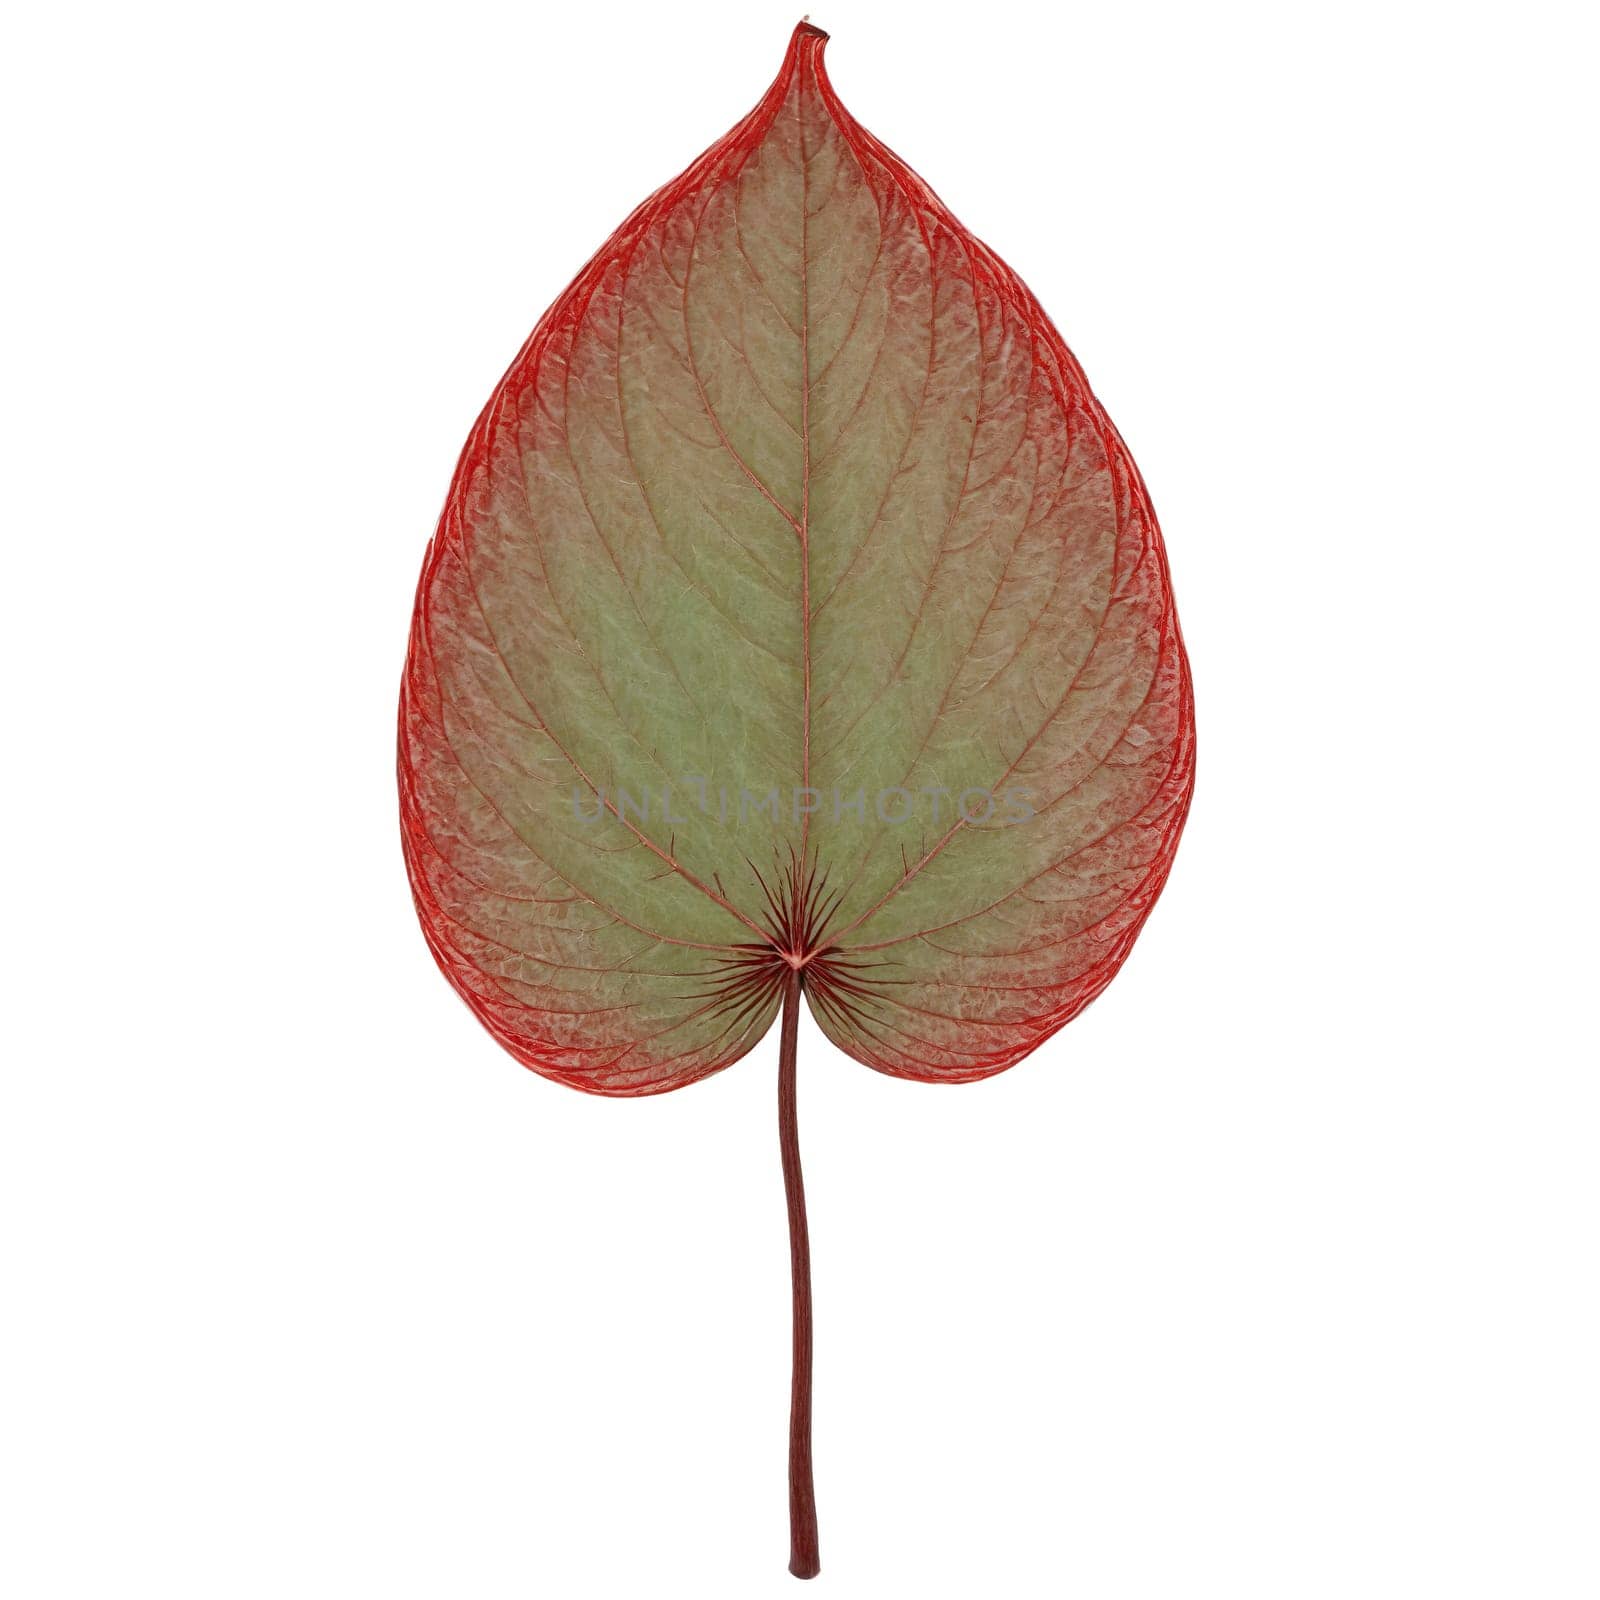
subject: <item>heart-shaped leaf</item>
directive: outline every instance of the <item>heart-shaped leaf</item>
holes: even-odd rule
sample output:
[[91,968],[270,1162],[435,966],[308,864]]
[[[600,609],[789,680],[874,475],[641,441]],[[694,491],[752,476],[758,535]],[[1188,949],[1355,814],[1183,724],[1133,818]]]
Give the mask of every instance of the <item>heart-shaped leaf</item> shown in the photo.
[[845,112],[822,70],[823,33],[802,24],[775,83],[750,116],[635,212],[545,316],[490,401],[467,444],[422,578],[405,680],[400,759],[406,851],[424,927],[444,971],[499,1040],[532,1069],[599,1094],[638,1094],[683,1086],[740,1058],[772,1023],[786,954],[803,956],[816,1020],[842,1050],[884,1072],[941,1080],[975,1079],[1014,1064],[1086,1005],[1119,967],[1166,877],[1192,785],[1191,697],[1159,533],[1136,467],[1053,326],[1018,277],[960,226],[921,180]]
[[466,446],[421,579],[404,682],[399,754],[405,851],[424,931],[445,974],[504,1046],[535,1071],[596,1094],[639,1095],[680,1087],[731,1064],[764,1035],[786,994],[787,1133],[792,1135],[793,1009],[802,988],[824,1033],[859,1062],[904,1077],[963,1082],[1010,1067],[1103,989],[1126,956],[1168,873],[1193,784],[1192,700],[1160,536],[1139,472],[1054,327],[1018,277],[952,217],[928,186],[850,116],[826,79],[821,30],[800,25],[775,83],[749,116],[625,222],[544,317],[485,408]]

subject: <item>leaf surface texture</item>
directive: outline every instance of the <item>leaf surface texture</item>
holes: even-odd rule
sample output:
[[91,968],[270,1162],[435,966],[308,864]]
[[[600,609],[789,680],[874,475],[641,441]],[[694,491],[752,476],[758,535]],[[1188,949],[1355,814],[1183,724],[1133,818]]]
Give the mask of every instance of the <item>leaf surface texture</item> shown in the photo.
[[506,1049],[540,1073],[596,1093],[627,1095],[674,1089],[731,1064],[766,1032],[795,961],[820,1027],[853,1058],[897,1076],[964,1081],[1009,1067],[1089,1003],[1124,960],[1168,873],[1193,784],[1193,702],[1159,531],[1137,468],[1051,322],[1015,274],[953,218],[928,187],[843,109],[822,68],[824,35],[803,23],[772,88],[747,118],[629,218],[547,313],[495,392],[467,442],[420,584],[401,701],[400,770],[404,846],[423,929],[447,976]]

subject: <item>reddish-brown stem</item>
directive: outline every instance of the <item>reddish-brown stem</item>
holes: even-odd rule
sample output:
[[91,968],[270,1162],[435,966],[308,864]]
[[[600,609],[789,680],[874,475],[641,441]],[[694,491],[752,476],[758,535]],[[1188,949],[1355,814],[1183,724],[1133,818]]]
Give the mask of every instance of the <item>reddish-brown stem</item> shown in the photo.
[[793,1322],[791,1407],[789,1449],[789,1486],[791,1537],[790,1572],[799,1579],[813,1578],[820,1571],[811,1443],[813,1337],[809,1242],[796,1113],[796,1062],[801,972],[791,967],[785,978],[779,1058],[779,1134],[790,1233]]

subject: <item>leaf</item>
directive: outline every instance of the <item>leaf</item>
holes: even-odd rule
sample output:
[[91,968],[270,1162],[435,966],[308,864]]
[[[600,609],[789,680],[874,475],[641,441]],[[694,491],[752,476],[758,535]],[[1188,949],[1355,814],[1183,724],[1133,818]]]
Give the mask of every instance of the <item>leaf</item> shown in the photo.
[[444,972],[499,1041],[531,1069],[586,1091],[627,1096],[679,1088],[736,1061],[763,1036],[797,965],[818,1024],[851,1057],[887,1073],[944,1082],[980,1078],[1016,1063],[1098,995],[1123,961],[1167,876],[1193,785],[1193,704],[1160,535],[1138,470],[1055,329],[1022,281],[841,105],[822,68],[824,33],[801,24],[775,83],[750,115],[629,218],[546,314],[488,403],[464,451],[421,579],[403,687],[399,759],[405,851],[424,932]]
[[963,1082],[1009,1067],[1083,1008],[1119,968],[1166,879],[1193,787],[1193,701],[1159,533],[1139,473],[1059,336],[1023,283],[842,107],[821,66],[825,34],[802,22],[777,80],[751,115],[631,216],[548,312],[491,398],[466,445],[419,586],[401,702],[399,766],[405,851],[422,926],[443,970],[495,1037],[535,1071],[593,1093],[636,1096],[681,1087],[738,1060],[784,1010],[779,1052],[780,1146],[789,1212],[795,1326],[789,1469],[793,1573],[820,1570],[811,1462],[812,1313],[794,1082],[800,993],[829,1037],[859,1061],[897,1076]]

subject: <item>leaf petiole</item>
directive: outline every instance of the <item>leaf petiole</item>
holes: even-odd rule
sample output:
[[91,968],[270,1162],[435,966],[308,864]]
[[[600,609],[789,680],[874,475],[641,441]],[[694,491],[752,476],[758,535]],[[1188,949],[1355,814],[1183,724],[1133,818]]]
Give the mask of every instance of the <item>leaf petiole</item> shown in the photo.
[[802,971],[792,966],[785,976],[779,1054],[778,1100],[780,1148],[789,1220],[793,1314],[792,1375],[789,1450],[789,1487],[791,1538],[790,1572],[802,1580],[816,1576],[820,1569],[811,1440],[813,1333],[809,1241],[796,1112],[796,1059]]

